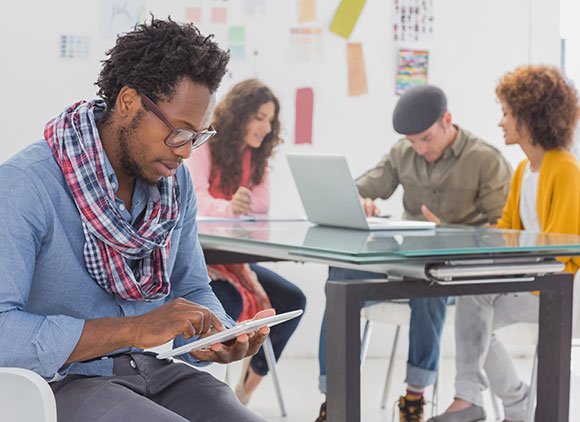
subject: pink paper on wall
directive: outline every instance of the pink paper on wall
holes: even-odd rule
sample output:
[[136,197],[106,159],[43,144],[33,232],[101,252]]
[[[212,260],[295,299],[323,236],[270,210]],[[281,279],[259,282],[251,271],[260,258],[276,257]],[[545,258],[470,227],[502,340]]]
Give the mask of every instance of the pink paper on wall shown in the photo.
[[226,23],[227,21],[227,9],[223,7],[215,7],[211,9],[211,22],[214,23]]
[[198,24],[201,22],[202,16],[202,9],[199,7],[190,7],[186,8],[186,21]]
[[296,92],[296,110],[295,133],[295,144],[312,144],[312,134],[313,112],[313,92],[312,88],[299,88]]

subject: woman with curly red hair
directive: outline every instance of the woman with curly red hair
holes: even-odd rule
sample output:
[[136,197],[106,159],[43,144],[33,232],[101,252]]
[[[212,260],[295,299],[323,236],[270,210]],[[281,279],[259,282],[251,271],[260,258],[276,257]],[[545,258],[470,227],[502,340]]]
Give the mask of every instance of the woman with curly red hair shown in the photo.
[[[498,228],[573,234],[580,235],[580,163],[568,150],[571,145],[579,113],[577,91],[556,67],[528,65],[504,74],[496,88],[496,94],[502,107],[503,115],[500,124],[507,145],[519,145],[527,157],[519,165],[513,177],[503,215],[497,223]],[[538,322],[539,297],[532,293],[496,294],[461,297],[458,301],[456,315],[456,361],[455,400],[445,413],[429,420],[436,422],[465,422],[485,420],[482,391],[489,387],[502,399],[506,421],[522,421],[526,419],[526,410],[531,399],[529,386],[521,381],[505,348],[493,334],[496,329],[519,322]],[[565,265],[566,271],[575,273],[580,266],[580,257],[559,258]]]
[[[269,171],[268,162],[276,146],[280,143],[279,101],[268,87],[253,78],[236,84],[216,107],[212,123],[217,133],[211,142],[195,151],[187,162],[192,176],[198,203],[198,214],[203,216],[236,217],[246,214],[267,214],[269,207]],[[230,316],[237,320],[251,319],[259,310],[272,307],[279,313],[305,308],[306,298],[300,289],[292,283],[266,268],[255,264],[231,264],[227,265],[212,265],[208,267],[212,288]],[[261,349],[244,368],[236,393],[241,402],[246,404],[256,387],[269,371],[263,349]],[[270,336],[276,361],[299,323],[299,317],[271,328]]]

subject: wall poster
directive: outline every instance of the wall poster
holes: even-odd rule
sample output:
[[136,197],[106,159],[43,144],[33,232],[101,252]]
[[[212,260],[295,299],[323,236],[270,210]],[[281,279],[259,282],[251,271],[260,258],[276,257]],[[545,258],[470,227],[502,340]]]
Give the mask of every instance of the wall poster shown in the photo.
[[398,55],[398,61],[396,81],[396,94],[400,95],[407,89],[415,86],[428,84],[428,66],[429,52],[426,50],[416,50],[400,49]]
[[429,40],[433,34],[433,26],[434,22],[433,5],[434,0],[393,0],[393,37],[394,41],[412,42],[417,42]]

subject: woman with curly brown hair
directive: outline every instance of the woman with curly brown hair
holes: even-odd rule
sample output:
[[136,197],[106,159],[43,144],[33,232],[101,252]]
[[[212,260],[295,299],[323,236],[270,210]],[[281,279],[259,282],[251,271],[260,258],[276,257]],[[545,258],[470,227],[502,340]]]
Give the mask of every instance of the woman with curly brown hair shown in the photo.
[[[499,125],[503,130],[506,145],[519,145],[527,157],[519,165],[513,177],[503,215],[497,223],[497,228],[559,233],[580,234],[580,162],[569,152],[579,113],[577,91],[556,67],[527,65],[505,74],[496,88],[496,94],[502,107],[503,115]],[[519,322],[538,322],[539,297],[532,293],[512,294],[496,294],[462,297],[458,300],[456,315],[456,361],[455,400],[443,415],[430,419],[436,422],[464,422],[484,420],[482,391],[489,387],[502,399],[506,421],[527,421],[527,411],[531,398],[529,387],[518,377],[508,352],[493,334],[496,329]],[[565,271],[575,273],[580,266],[580,257],[559,258],[565,265]]]
[[[268,87],[254,79],[237,83],[216,107],[212,124],[217,132],[213,141],[195,151],[187,162],[191,173],[197,197],[199,215],[221,217],[235,217],[247,214],[267,214],[269,207],[269,171],[268,162],[276,146],[280,143],[279,101]],[[230,264],[226,265],[213,265],[208,267],[212,288],[230,316],[239,321],[252,318],[259,310],[273,307],[278,313],[305,308],[306,298],[298,287],[270,270],[255,264]],[[247,404],[251,395],[264,376],[268,373],[268,365],[262,348],[244,368],[236,393],[242,403]],[[276,361],[299,323],[299,317],[271,328],[270,336]]]

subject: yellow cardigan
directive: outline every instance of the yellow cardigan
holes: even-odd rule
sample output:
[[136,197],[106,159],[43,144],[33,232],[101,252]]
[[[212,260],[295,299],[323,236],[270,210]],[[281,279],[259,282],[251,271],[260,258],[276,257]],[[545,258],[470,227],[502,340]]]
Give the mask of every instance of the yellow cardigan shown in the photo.
[[[540,165],[537,198],[537,210],[540,226],[543,232],[560,233],[580,235],[580,163],[571,153],[561,150],[547,150]],[[497,228],[514,229],[524,229],[519,214],[520,197],[524,170],[529,160],[525,159],[519,165],[513,177],[507,199],[502,216],[497,223]],[[562,257],[557,258],[566,265],[566,271],[574,273],[580,268],[580,257]]]

